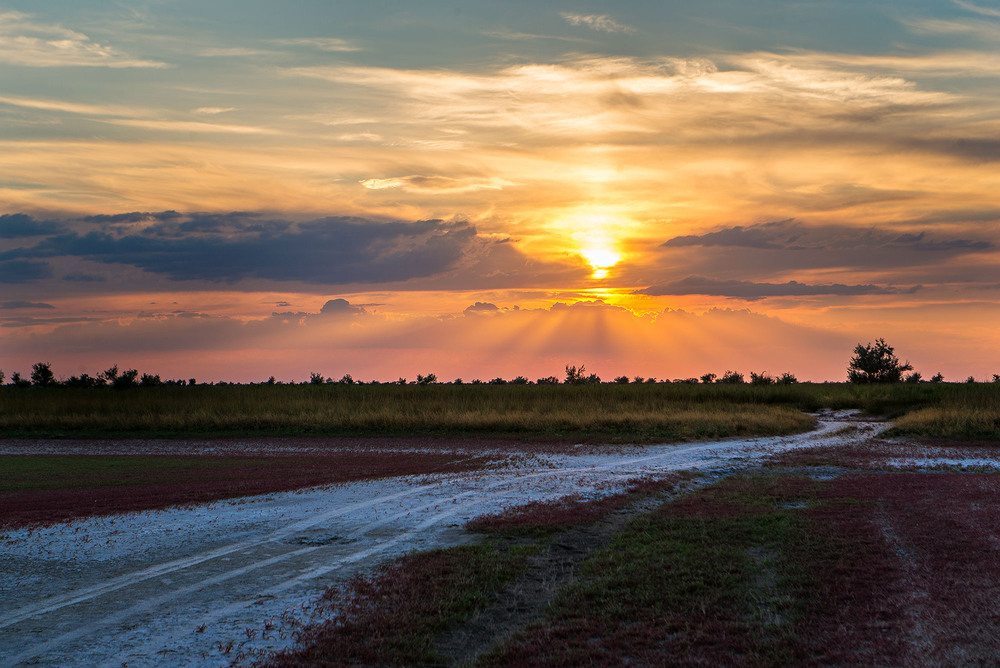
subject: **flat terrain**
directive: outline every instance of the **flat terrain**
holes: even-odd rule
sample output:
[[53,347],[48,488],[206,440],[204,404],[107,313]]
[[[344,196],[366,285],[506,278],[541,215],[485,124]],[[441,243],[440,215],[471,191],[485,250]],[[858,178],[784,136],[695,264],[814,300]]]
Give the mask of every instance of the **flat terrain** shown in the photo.
[[[39,491],[31,467],[55,466],[64,485],[96,490],[142,488],[163,474],[174,483],[194,458],[196,486],[220,472],[245,473],[273,463],[274,480],[296,456],[311,466],[286,469],[297,475],[343,476],[312,487],[145,510],[107,513],[52,523],[53,517],[9,521],[0,541],[0,665],[100,666],[227,665],[267,659],[271,651],[292,651],[285,661],[323,647],[329,614],[351,610],[362,638],[381,638],[380,622],[394,628],[420,600],[437,607],[430,585],[448,559],[465,568],[495,568],[484,594],[461,601],[463,612],[429,628],[429,649],[405,637],[398,642],[411,659],[505,665],[576,663],[584,656],[602,657],[599,664],[659,663],[667,646],[680,664],[780,665],[790,660],[819,665],[976,662],[996,651],[989,638],[999,628],[988,604],[1000,582],[991,565],[999,516],[995,502],[1000,452],[991,445],[918,443],[876,437],[888,425],[846,412],[819,413],[817,430],[805,434],[642,446],[441,439],[419,440],[232,439],[204,441],[4,441],[0,448],[10,494]],[[114,485],[86,466],[127,453],[146,464],[127,485]],[[366,618],[366,594],[390,601],[398,585],[398,616]],[[632,566],[642,572],[675,574],[650,584],[618,569]],[[335,654],[383,662],[350,642]],[[471,572],[443,588],[458,593],[483,574]],[[678,626],[663,643],[662,623],[673,614]],[[338,607],[337,592],[355,592],[348,608]],[[663,554],[692,555],[653,563],[644,560]],[[966,617],[956,616],[956,601],[968,603]],[[809,580],[808,574],[830,573],[827,579]],[[663,540],[652,552],[641,545]]]
[[[593,497],[615,492],[634,479],[685,470],[730,471],[767,455],[812,444],[844,441],[832,433],[851,423],[829,418],[817,431],[804,435],[659,446],[574,449],[575,454],[506,451],[509,466],[485,468],[475,472],[426,474],[362,481],[170,509],[91,518],[39,527],[7,530],[0,548],[0,594],[7,604],[0,618],[0,646],[11,665],[153,665],[165,660],[175,664],[227,665],[235,652],[285,647],[291,640],[279,634],[282,618],[298,613],[327,586],[411,550],[467,543],[476,537],[462,526],[474,517],[532,501],[578,494]],[[390,460],[401,453],[389,450],[382,455]]]

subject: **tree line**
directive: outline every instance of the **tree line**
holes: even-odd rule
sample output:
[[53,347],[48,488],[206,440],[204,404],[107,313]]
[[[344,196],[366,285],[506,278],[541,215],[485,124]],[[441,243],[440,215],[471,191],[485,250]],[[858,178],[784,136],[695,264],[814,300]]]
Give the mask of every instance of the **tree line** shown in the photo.
[[[707,373],[697,377],[666,379],[638,376],[618,376],[609,381],[604,381],[596,374],[587,372],[583,364],[577,366],[566,364],[564,377],[548,376],[532,381],[521,375],[509,380],[499,377],[488,380],[475,379],[467,383],[459,377],[447,384],[496,385],[552,385],[639,384],[660,384],[789,385],[798,383],[796,376],[788,371],[775,377],[766,372],[750,372],[749,379],[740,372],[728,370],[720,376],[714,373]],[[95,388],[107,387],[120,390],[138,387],[173,386],[193,386],[198,384],[195,378],[185,379],[163,379],[157,374],[140,373],[135,369],[120,371],[117,364],[93,376],[85,373],[62,380],[56,378],[49,362],[36,362],[32,367],[29,377],[25,378],[18,372],[12,373],[8,385],[21,388],[36,387]],[[873,343],[857,344],[847,369],[847,380],[853,384],[938,383],[945,381],[940,371],[925,382],[909,362],[900,361],[893,348],[880,338]],[[281,385],[285,384],[312,385],[429,385],[441,383],[435,373],[417,374],[415,381],[402,377],[394,381],[359,381],[347,373],[338,380],[313,371],[308,381],[284,383],[273,376],[262,382],[248,385]],[[217,382],[204,385],[238,385],[239,383]],[[5,372],[0,369],[0,385],[5,384]],[[1000,383],[1000,374],[993,374],[992,383]],[[977,382],[970,375],[965,382]]]

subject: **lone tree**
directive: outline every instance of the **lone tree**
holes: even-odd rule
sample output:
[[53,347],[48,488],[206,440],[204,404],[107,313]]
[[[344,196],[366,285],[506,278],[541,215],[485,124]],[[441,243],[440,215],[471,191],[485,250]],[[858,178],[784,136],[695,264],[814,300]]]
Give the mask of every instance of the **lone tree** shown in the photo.
[[913,366],[909,362],[901,363],[894,353],[894,348],[886,343],[883,338],[879,338],[872,344],[863,345],[859,343],[856,347],[848,368],[848,382],[859,384],[888,383],[896,383],[901,382],[904,372],[912,370]]

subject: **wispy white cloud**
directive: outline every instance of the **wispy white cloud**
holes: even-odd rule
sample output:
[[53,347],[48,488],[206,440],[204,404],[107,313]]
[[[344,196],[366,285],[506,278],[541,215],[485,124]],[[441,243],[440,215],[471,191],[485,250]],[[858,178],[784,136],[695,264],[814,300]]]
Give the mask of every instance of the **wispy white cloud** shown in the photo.
[[97,105],[59,100],[28,98],[9,96],[0,96],[0,104],[14,106],[29,109],[96,116],[127,116],[146,115],[143,111],[135,108],[116,105]]
[[0,62],[12,65],[36,67],[63,67],[67,66],[125,68],[137,67],[144,68],[157,68],[168,67],[163,62],[133,58],[111,46],[98,43],[84,34],[53,24],[35,22],[30,14],[12,11],[0,13]]
[[1000,18],[1000,10],[992,8],[983,7],[963,0],[953,0],[954,4],[968,11],[982,15],[991,17]]
[[915,32],[919,33],[943,35],[959,35],[970,36],[988,42],[994,42],[1000,38],[1000,22],[980,19],[933,19],[921,18],[919,19],[906,19],[902,22]]
[[269,43],[286,46],[300,46],[316,48],[324,51],[339,52],[350,52],[362,50],[360,47],[346,40],[338,38],[318,37],[313,38],[302,38],[274,39],[268,40]]
[[504,31],[486,31],[481,34],[500,39],[515,41],[544,40],[551,40],[581,43],[590,43],[594,40],[580,37],[550,35]]
[[200,107],[193,110],[193,113],[202,114],[212,115],[225,113],[236,110],[234,107]]
[[253,134],[266,135],[281,134],[276,130],[262,127],[213,123],[208,123],[196,121],[154,120],[138,119],[111,119],[103,121],[112,124],[155,130],[177,132],[213,133],[238,134]]
[[199,50],[198,55],[204,57],[236,57],[234,58],[264,55],[270,55],[274,53],[273,51],[243,47],[215,47]]
[[438,175],[408,175],[410,176],[383,178],[372,178],[361,180],[361,185],[370,190],[402,189],[411,192],[419,192],[439,194],[470,192],[480,190],[500,190],[507,186],[515,185],[512,181],[498,178],[457,178]]
[[565,12],[559,14],[570,24],[576,26],[584,26],[600,32],[617,33],[630,33],[635,32],[635,28],[618,22],[608,15],[603,15],[592,14],[588,15]]

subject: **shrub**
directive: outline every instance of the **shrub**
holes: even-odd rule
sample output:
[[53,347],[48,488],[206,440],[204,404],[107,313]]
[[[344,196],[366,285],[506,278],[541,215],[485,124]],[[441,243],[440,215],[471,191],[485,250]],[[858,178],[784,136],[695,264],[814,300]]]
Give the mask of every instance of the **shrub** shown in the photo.
[[30,375],[31,381],[34,385],[41,387],[50,387],[56,384],[54,375],[51,369],[51,364],[43,362],[37,362],[32,367],[32,371]]
[[520,385],[525,385],[529,384],[529,380],[525,377],[520,375],[510,381],[511,384]]
[[745,379],[743,374],[733,371],[728,370],[715,382],[726,384],[745,384]]
[[116,377],[112,385],[116,389],[122,390],[136,386],[136,381],[138,377],[138,371],[134,369],[130,369],[125,371],[120,375]]
[[628,376],[622,376],[616,377],[613,382],[617,384],[629,384],[630,381]]
[[777,379],[776,383],[783,385],[789,385],[798,383],[797,377],[793,374],[789,372],[784,372],[781,377]]
[[536,385],[556,385],[559,383],[559,379],[554,376],[547,376],[549,377],[540,378],[536,380]]
[[904,378],[904,382],[913,384],[920,383],[922,379],[922,375],[918,372],[914,372],[909,374]]
[[894,348],[886,343],[883,338],[879,338],[872,344],[863,345],[859,343],[856,347],[848,368],[848,382],[859,384],[890,383],[901,382],[903,372],[914,369],[908,362],[902,364],[894,353]]
[[709,384],[714,383],[717,377],[717,374],[713,373],[707,373],[700,376],[700,379],[703,384]]
[[943,382],[944,378],[942,373],[938,372],[938,373],[931,377],[930,382],[933,383],[939,383]]
[[754,372],[750,372],[751,380],[751,384],[761,386],[766,385],[770,385],[774,383],[774,378],[765,372],[758,374]]
[[418,385],[425,385],[434,384],[438,382],[436,374],[430,373],[425,376],[418,374],[416,381]]

